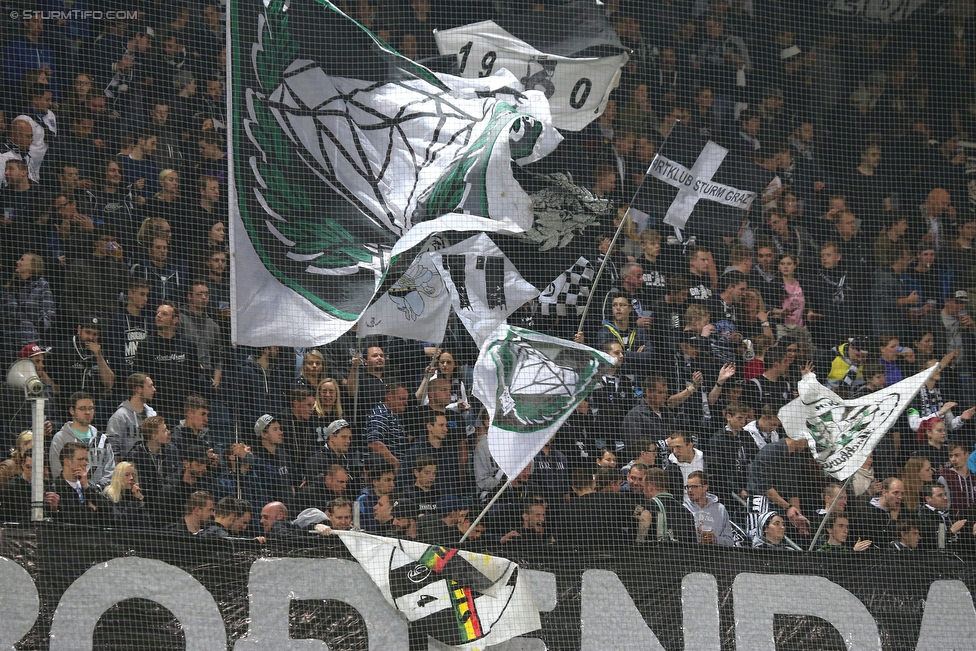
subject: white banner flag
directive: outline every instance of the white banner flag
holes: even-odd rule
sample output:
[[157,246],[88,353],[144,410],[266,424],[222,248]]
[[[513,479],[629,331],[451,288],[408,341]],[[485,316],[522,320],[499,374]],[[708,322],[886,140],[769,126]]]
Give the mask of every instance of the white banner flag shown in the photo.
[[806,439],[814,456],[825,472],[842,481],[857,471],[924,384],[938,368],[934,366],[886,388],[853,400],[845,400],[819,383],[813,373],[806,374],[798,384],[799,396],[781,409],[778,415],[787,434],[793,439]]
[[832,0],[828,5],[828,9],[831,14],[842,16],[856,17],[867,23],[890,25],[905,20],[917,10],[927,4],[927,0]]
[[386,600],[410,622],[422,621],[435,639],[451,648],[466,651],[479,651],[541,627],[539,613],[530,589],[515,563],[503,558],[405,540],[386,538],[354,531],[335,531],[349,551],[373,580]]
[[491,20],[444,30],[435,30],[434,34],[440,53],[444,55],[457,54],[460,76],[468,78],[486,77],[503,67],[517,76],[526,90],[539,90],[544,92],[549,101],[553,124],[557,128],[578,131],[603,114],[610,93],[618,84],[622,67],[630,57],[626,53],[600,58],[572,58],[544,53],[516,37]]
[[[539,290],[522,278],[512,263],[485,233],[481,233],[456,245],[435,251],[430,254],[443,279],[455,311],[473,339],[480,348],[496,328],[503,323],[509,315],[531,299],[539,295]],[[432,341],[428,336],[422,340]]]
[[422,341],[442,342],[452,305],[442,277],[428,251],[417,256],[412,265],[393,286],[366,310],[360,320],[357,333],[361,338],[370,335],[389,335]]
[[492,418],[488,433],[489,451],[498,465],[511,479],[518,475],[593,389],[614,361],[610,356],[584,345],[512,326],[502,325],[482,348],[475,366],[473,394],[484,404]]

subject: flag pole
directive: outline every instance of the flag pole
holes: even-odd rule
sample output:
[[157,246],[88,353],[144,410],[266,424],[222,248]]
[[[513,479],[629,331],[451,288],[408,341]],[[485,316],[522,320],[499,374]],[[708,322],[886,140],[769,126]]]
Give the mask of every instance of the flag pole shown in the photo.
[[625,214],[615,232],[610,245],[607,251],[591,286],[583,312],[576,332],[583,332],[583,327],[599,282],[608,261],[625,223],[630,214],[630,207],[628,204],[628,208]]
[[354,398],[352,415],[354,419],[358,417],[359,392],[360,386],[360,376],[364,369],[364,361],[361,355],[361,344],[362,340],[359,336],[357,327],[356,340],[356,354],[353,359],[353,365],[357,364],[354,360],[359,359],[359,363],[356,369],[356,375],[354,389]]
[[813,538],[808,553],[813,551],[818,539],[822,532],[830,515],[838,501],[841,494],[843,494],[852,480],[856,472],[850,475],[845,481],[837,495],[831,503]]
[[[630,215],[632,204],[639,194],[648,175],[648,172],[653,165],[658,155],[656,154],[650,165],[642,178],[629,203],[627,210],[621,219],[620,223],[615,232],[608,250],[604,257],[591,286],[583,312],[576,332],[583,332],[583,327],[599,282],[612,251],[626,222]],[[658,151],[664,147],[674,128],[681,120],[673,122],[668,134],[662,142]]]
[[508,478],[506,482],[492,498],[467,529],[459,541],[459,544],[464,542],[468,537],[469,535],[485,516],[493,505],[496,503],[505,490],[509,487],[512,482],[512,478]]

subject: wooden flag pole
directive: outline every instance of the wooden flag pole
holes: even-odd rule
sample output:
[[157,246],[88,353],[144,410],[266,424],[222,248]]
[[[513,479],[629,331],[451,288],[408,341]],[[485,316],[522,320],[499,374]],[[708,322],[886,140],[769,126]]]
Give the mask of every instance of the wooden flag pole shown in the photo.
[[583,312],[576,332],[583,332],[583,327],[599,282],[616,243],[630,213],[630,207],[628,204],[628,208],[625,214],[615,232],[610,245],[599,268],[591,286]]
[[352,416],[355,420],[358,416],[359,393],[360,385],[360,376],[364,369],[364,364],[365,360],[362,357],[361,345],[362,341],[358,334],[358,330],[357,328],[356,341],[356,352],[351,363],[355,366],[357,357],[359,360],[358,366],[356,366],[356,375],[354,389],[354,398]]

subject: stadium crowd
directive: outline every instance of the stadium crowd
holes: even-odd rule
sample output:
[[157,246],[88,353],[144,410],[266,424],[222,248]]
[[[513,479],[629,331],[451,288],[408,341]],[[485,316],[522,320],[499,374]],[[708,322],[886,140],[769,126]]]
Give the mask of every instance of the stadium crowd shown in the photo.
[[[594,551],[651,540],[790,549],[789,540],[826,551],[969,548],[976,544],[974,386],[976,323],[967,311],[976,281],[976,216],[969,201],[967,146],[976,125],[976,24],[971,3],[950,2],[942,13],[884,29],[863,29],[824,14],[820,3],[749,0],[605,1],[607,20],[633,54],[602,117],[565,140],[545,164],[616,204],[624,224],[615,246],[612,223],[583,233],[590,262],[606,269],[583,327],[575,311],[544,313],[535,300],[513,316],[528,327],[599,347],[618,361],[528,468],[513,481],[469,539],[524,549],[558,547]],[[487,415],[470,393],[476,346],[456,323],[444,342],[356,338],[354,330],[322,348],[234,347],[230,340],[224,6],[211,1],[131,1],[138,18],[100,22],[35,18],[0,24],[3,58],[0,250],[3,368],[20,358],[32,359],[48,395],[45,507],[54,520],[102,526],[162,528],[207,536],[276,538],[354,528],[453,546],[505,480],[486,447]],[[845,490],[820,470],[805,444],[785,437],[777,415],[807,372],[845,397],[864,397],[930,366],[946,360]],[[661,214],[640,225],[626,210],[652,158],[672,127],[725,145],[757,199],[749,214],[691,223],[681,234],[660,223]],[[431,31],[492,17],[493,3],[363,2],[337,4],[413,59],[437,55]],[[11,459],[1,465],[0,511],[7,522],[27,521],[32,460],[30,411],[21,394],[7,387],[0,408]],[[559,3],[507,4],[541,22]],[[38,9],[59,10],[86,3],[49,0]],[[833,503],[819,540],[811,538]]]

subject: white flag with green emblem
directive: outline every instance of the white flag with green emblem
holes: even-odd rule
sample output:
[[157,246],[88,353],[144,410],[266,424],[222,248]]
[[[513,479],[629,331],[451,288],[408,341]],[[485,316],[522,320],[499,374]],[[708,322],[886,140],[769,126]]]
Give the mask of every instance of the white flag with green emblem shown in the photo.
[[615,360],[610,356],[584,345],[508,325],[501,325],[482,347],[475,366],[473,393],[485,406],[492,418],[488,433],[489,450],[499,467],[511,478],[519,474],[587,396],[599,384],[601,376],[609,370]]
[[806,374],[798,384],[799,396],[781,409],[778,415],[788,436],[794,439],[806,439],[815,458],[825,472],[839,480],[845,480],[861,467],[869,455],[938,367],[934,366],[886,388],[853,400],[845,400],[819,383],[813,373]]
[[[533,227],[532,200],[513,175],[513,163],[526,166],[552,152],[562,138],[552,124],[548,101],[543,92],[522,89],[517,78],[506,70],[478,80],[438,74],[400,55],[328,0],[235,0],[229,4],[231,137],[229,144],[232,339],[242,345],[316,346],[331,342],[346,332],[370,305],[388,272],[417,274],[422,284],[426,271],[406,269],[419,252],[409,250],[434,233],[449,231],[525,232]],[[417,313],[422,292],[411,295],[412,304],[400,302],[401,314]],[[396,291],[411,294],[410,280]],[[401,252],[408,256],[398,265]]]

